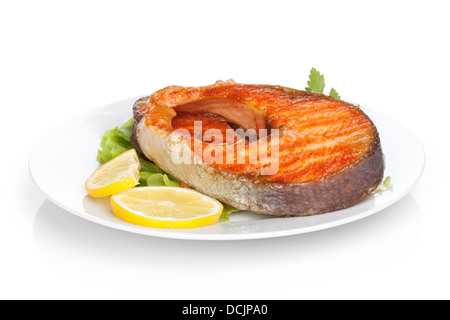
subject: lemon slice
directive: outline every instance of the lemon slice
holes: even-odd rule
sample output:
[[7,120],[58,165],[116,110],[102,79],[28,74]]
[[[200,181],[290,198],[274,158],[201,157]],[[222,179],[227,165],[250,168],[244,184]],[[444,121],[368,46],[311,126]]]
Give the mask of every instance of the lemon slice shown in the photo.
[[138,156],[135,149],[132,149],[121,154],[99,167],[87,180],[85,184],[86,190],[91,197],[98,198],[108,196],[136,186],[139,182],[139,176],[140,164]]
[[223,210],[222,204],[218,201],[191,189],[176,187],[142,187],[138,188],[133,188],[122,192],[111,197],[111,205],[113,213],[118,217],[127,222],[147,227],[166,228],[192,228],[205,226],[217,223]]

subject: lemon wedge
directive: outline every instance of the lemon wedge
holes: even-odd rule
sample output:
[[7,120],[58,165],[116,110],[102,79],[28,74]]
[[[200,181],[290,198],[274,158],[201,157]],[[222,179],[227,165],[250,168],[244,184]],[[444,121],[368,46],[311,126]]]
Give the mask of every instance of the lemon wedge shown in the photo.
[[98,198],[115,194],[125,190],[136,186],[139,182],[139,176],[140,164],[136,149],[131,149],[128,151],[124,152],[98,168],[86,181],[85,186],[86,190],[91,197]]
[[142,226],[160,228],[192,228],[205,226],[217,223],[223,210],[223,205],[218,201],[191,189],[176,187],[141,187],[129,189],[111,197],[111,205],[114,215],[127,222]]

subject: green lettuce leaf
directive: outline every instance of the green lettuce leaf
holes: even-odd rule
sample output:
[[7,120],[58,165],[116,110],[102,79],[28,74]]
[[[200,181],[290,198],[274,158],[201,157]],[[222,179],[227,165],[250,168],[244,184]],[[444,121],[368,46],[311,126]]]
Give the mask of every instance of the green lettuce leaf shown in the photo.
[[229,205],[224,203],[222,203],[224,208],[220,218],[219,217],[219,221],[229,221],[229,215],[235,212],[242,211]]

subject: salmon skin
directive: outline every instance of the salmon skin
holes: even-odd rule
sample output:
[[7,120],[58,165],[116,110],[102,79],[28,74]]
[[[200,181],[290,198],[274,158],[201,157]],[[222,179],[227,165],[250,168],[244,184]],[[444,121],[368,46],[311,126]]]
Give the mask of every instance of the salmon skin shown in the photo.
[[[323,94],[302,91],[280,86],[241,84],[229,80],[202,87],[169,86],[137,101],[134,106],[134,118],[132,142],[136,149],[161,168],[192,188],[242,210],[277,216],[306,216],[329,212],[349,207],[357,203],[372,192],[382,181],[385,165],[378,132],[372,121],[362,110],[348,103]],[[201,123],[200,134],[212,131],[226,137],[218,143],[204,135],[196,136],[195,125]],[[191,161],[181,163],[174,161],[174,153],[188,152]],[[268,152],[263,156],[259,155],[251,163],[250,159],[260,145],[266,145]],[[263,171],[275,163],[276,170],[267,175]],[[238,134],[239,129],[243,132],[255,132],[254,136]],[[270,158],[276,150],[277,157]],[[211,159],[206,159],[205,150]],[[174,134],[181,131],[181,135]]]

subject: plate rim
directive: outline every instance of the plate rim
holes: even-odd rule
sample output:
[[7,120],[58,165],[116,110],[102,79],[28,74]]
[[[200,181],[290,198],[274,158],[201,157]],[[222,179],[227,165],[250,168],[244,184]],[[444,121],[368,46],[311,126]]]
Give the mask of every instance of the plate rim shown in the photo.
[[[400,121],[379,110],[374,110],[379,114],[399,122],[403,127],[418,143],[420,147],[421,159],[421,168],[411,183],[400,194],[386,202],[378,206],[361,213],[340,219],[336,221],[331,221],[320,224],[285,230],[256,232],[248,233],[231,233],[221,234],[181,232],[182,231],[175,232],[171,229],[147,228],[138,228],[134,225],[121,224],[106,220],[84,212],[80,212],[62,203],[53,197],[39,182],[34,171],[36,156],[40,147],[52,134],[62,128],[69,122],[76,120],[80,120],[113,104],[118,104],[135,99],[140,97],[136,96],[111,102],[95,108],[89,109],[59,123],[48,130],[38,141],[33,147],[29,157],[28,166],[28,170],[31,177],[36,186],[43,192],[48,200],[57,206],[74,215],[81,218],[101,225],[107,227],[127,232],[149,236],[182,240],[218,241],[239,240],[249,240],[273,238],[304,234],[336,227],[340,226],[366,218],[389,207],[406,196],[421,177],[425,169],[426,161],[425,149],[421,140],[417,135]],[[369,114],[372,109],[364,106],[361,109]]]

